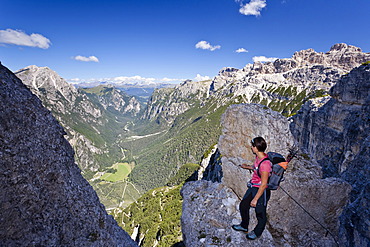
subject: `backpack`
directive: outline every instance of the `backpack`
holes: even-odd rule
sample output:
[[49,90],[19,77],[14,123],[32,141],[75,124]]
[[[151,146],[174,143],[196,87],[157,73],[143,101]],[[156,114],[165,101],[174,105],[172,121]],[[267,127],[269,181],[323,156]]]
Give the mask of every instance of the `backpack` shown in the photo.
[[267,154],[268,158],[263,159],[258,165],[257,173],[260,178],[261,176],[259,170],[260,164],[268,159],[271,163],[271,167],[272,169],[269,177],[267,189],[272,190],[276,190],[279,186],[280,182],[284,180],[283,176],[286,169],[287,169],[288,163],[288,162],[281,154],[273,152],[268,152]]

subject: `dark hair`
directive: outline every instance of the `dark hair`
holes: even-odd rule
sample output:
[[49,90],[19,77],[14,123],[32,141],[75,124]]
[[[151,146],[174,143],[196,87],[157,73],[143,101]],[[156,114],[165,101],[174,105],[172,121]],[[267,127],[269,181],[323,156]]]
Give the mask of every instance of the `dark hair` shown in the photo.
[[259,137],[255,137],[257,138],[252,139],[251,143],[253,147],[256,147],[259,152],[264,152],[266,150],[267,146],[267,144],[265,140],[263,139],[265,138]]

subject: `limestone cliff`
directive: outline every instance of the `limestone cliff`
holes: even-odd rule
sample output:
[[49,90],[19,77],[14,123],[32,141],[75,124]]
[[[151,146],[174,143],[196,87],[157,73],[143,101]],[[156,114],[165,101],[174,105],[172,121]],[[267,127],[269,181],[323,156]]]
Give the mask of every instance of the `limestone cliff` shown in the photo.
[[90,95],[96,96],[101,104],[105,109],[113,109],[125,115],[136,116],[141,110],[141,104],[135,97],[127,95],[125,92],[118,89],[113,86],[114,85],[100,85],[96,87],[92,88],[81,89],[81,91],[86,92]]
[[158,121],[162,121],[166,124],[171,124],[175,119],[179,115],[192,108],[196,100],[201,100],[207,97],[207,94],[211,81],[195,82],[189,80],[174,88],[167,88],[157,89],[153,94],[148,102],[148,106],[143,117],[143,118],[151,120],[155,119]]
[[138,246],[131,239],[106,212],[93,189],[81,175],[80,170],[74,162],[73,150],[64,137],[65,132],[48,110],[43,107],[40,100],[12,73],[0,64],[0,199],[0,246]]
[[361,219],[370,219],[369,203],[370,175],[370,151],[369,147],[370,135],[370,65],[367,64],[354,69],[347,75],[342,78],[330,91],[331,99],[327,99],[325,104],[321,107],[317,107],[317,102],[308,102],[294,118],[291,128],[294,135],[299,144],[305,151],[310,153],[315,160],[323,167],[324,177],[338,177],[343,179],[352,185],[352,190],[350,196],[350,202],[345,208],[340,220],[340,228],[342,240],[350,246],[368,246],[370,243],[369,222]]

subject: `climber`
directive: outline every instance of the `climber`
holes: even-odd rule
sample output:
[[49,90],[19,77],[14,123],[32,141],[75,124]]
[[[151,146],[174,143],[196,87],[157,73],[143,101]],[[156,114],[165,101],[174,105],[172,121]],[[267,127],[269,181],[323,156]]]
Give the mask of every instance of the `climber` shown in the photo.
[[[267,203],[270,197],[270,190],[266,190],[267,186],[269,175],[271,171],[271,164],[267,157],[265,151],[267,147],[266,141],[261,137],[257,137],[251,140],[251,149],[256,158],[253,165],[249,165],[245,164],[240,165],[241,168],[246,169],[253,170],[252,179],[248,184],[248,188],[240,204],[239,208],[242,220],[242,222],[238,225],[233,225],[232,228],[237,231],[241,231],[247,233],[246,237],[251,240],[254,240],[260,237],[266,225],[267,221],[267,217],[266,213]],[[254,207],[258,223],[252,231],[248,232],[249,218],[249,211],[250,207]],[[260,177],[257,172],[257,169],[259,169]]]

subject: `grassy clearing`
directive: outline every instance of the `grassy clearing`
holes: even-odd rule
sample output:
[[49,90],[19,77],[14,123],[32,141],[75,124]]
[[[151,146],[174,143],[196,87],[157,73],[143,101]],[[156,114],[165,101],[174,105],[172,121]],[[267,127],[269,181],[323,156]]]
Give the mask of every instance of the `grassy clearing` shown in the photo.
[[127,178],[127,176],[131,173],[132,167],[133,166],[127,163],[116,163],[110,168],[112,168],[116,171],[114,173],[110,173],[108,172],[101,176],[100,179],[105,181],[114,182],[121,181]]

